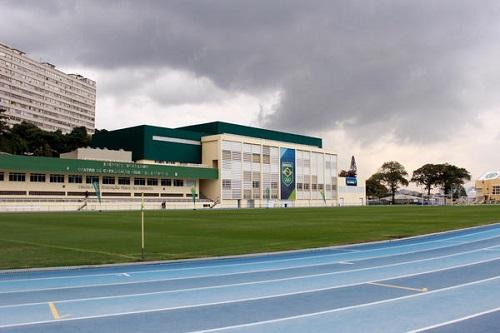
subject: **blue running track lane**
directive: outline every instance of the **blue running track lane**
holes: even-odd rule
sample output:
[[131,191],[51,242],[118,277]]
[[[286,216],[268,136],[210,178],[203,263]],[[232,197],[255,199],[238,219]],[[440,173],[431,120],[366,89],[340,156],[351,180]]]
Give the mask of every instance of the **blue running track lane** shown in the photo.
[[110,266],[89,268],[0,273],[0,332],[195,332],[259,333],[266,332],[307,333],[358,332],[500,332],[500,223],[487,226],[392,241],[260,255],[154,264]]

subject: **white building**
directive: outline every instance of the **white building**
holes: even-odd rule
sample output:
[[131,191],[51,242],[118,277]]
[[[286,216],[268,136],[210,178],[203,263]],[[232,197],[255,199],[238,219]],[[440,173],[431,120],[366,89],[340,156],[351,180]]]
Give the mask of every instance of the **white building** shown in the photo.
[[42,129],[50,131],[60,130],[64,133],[70,132],[74,127],[84,126],[90,134],[95,131],[95,116],[96,82],[77,74],[67,74],[58,70],[51,63],[41,63],[28,58],[22,51],[0,44],[0,108],[5,109],[5,115],[8,123],[12,125],[24,121],[34,124]]

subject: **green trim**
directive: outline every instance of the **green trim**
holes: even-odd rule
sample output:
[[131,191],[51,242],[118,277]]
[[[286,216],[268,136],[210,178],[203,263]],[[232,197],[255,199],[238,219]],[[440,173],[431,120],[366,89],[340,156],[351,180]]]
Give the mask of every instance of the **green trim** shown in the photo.
[[202,136],[218,134],[232,134],[270,140],[306,145],[322,148],[322,139],[320,138],[296,134],[247,126],[223,122],[210,122],[212,123],[207,123],[183,127],[177,128],[180,130],[198,132],[202,134]]
[[163,177],[183,179],[218,179],[218,170],[213,168],[199,167],[191,167],[164,165],[155,165],[131,163],[103,161],[85,160],[66,159],[47,157],[41,157],[10,155],[0,155],[0,170],[14,170],[17,172],[38,172],[74,174],[91,174],[142,177]]

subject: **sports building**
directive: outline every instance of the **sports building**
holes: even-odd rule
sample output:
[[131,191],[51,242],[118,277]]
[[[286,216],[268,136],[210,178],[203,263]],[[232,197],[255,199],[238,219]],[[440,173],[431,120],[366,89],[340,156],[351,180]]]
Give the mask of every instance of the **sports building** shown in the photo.
[[477,180],[475,184],[476,192],[476,199],[486,203],[496,203],[500,202],[500,171],[491,171],[485,173]]
[[104,209],[128,209],[145,197],[148,208],[184,208],[193,207],[193,197],[195,207],[220,207],[227,208],[332,206],[365,203],[364,182],[359,186],[355,183],[348,184],[344,178],[337,178],[337,154],[324,149],[320,138],[220,122],[213,122],[174,129],[144,125],[111,131],[100,131],[93,136],[92,148],[79,149],[58,158],[0,155],[0,202],[20,202],[47,201],[74,202],[70,209],[82,207],[88,201]]

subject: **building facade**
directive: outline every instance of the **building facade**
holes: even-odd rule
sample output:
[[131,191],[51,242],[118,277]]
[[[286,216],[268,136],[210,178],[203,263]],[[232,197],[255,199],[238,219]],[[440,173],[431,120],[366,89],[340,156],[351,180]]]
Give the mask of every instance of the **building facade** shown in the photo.
[[169,207],[185,208],[191,206],[193,194],[198,201],[200,207],[205,202],[199,198],[200,180],[209,179],[218,179],[217,170],[211,168],[168,165],[160,165],[87,159],[89,160],[59,158],[20,156],[0,154],[0,207],[12,207],[27,206],[29,202],[47,202],[47,206],[60,206],[60,202],[69,202],[75,209],[88,200],[95,205],[100,204],[117,209],[140,208],[139,202],[145,198],[151,208],[160,209],[162,203],[170,202]]
[[41,63],[29,58],[22,51],[0,44],[0,108],[6,110],[5,114],[7,122],[11,125],[25,121],[32,123],[42,129],[49,131],[60,130],[64,133],[70,132],[74,127],[85,127],[88,133],[94,133],[95,127],[96,82],[77,74],[67,74],[58,70],[50,63]]
[[142,163],[150,163],[192,165],[200,164],[217,170],[219,178],[200,180],[200,195],[217,203],[218,207],[321,206],[337,206],[337,155],[322,148],[322,140],[319,138],[221,122],[213,122],[174,129],[149,126],[140,126],[96,134],[93,139],[93,145],[100,148],[117,149],[121,148],[133,151],[133,159]]
[[322,139],[313,137],[220,122],[216,122],[174,129],[151,126],[138,126],[112,131],[102,131],[93,136],[92,149],[79,149],[56,158],[0,155],[0,202],[11,200],[78,200],[99,198],[99,202],[138,202],[143,196],[158,209],[160,203],[172,208],[172,203],[178,203],[177,208],[189,208],[194,195],[197,205],[202,207],[233,208],[276,207],[321,207],[365,204],[364,183],[359,185],[338,177],[337,154],[322,148]]
[[487,203],[500,203],[500,171],[491,171],[484,174],[475,182],[476,196],[476,201]]

